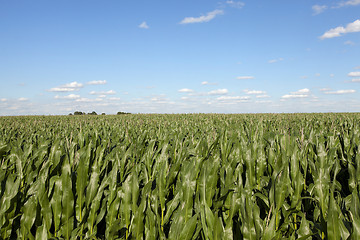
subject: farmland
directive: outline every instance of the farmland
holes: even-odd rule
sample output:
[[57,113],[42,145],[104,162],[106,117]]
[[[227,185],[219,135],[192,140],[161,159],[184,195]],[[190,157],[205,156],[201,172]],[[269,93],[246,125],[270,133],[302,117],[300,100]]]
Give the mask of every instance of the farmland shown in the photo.
[[47,239],[51,238],[74,239],[306,239],[360,239],[360,148],[360,114],[354,113],[323,114],[264,114],[232,115],[210,114],[92,116],[47,116],[1,117],[0,146],[1,167],[0,172],[0,239]]

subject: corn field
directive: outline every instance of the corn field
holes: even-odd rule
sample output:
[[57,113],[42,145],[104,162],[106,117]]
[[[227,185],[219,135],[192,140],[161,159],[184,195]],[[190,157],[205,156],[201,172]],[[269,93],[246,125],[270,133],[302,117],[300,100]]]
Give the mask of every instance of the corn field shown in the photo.
[[263,114],[233,115],[211,114],[92,116],[47,116],[1,117],[0,146],[1,167],[0,172],[0,239],[270,239],[360,239],[360,114],[353,113],[335,114]]

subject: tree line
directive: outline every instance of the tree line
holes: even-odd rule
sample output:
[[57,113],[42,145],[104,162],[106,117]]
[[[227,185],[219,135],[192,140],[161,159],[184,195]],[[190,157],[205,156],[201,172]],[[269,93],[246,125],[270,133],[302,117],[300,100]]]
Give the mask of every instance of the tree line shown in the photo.
[[[75,111],[74,113],[69,113],[69,115],[99,115],[94,111],[93,111],[89,113],[87,113],[79,111]],[[121,112],[117,112],[117,115],[130,114],[130,113],[119,111]],[[101,113],[101,115],[106,115],[106,113]]]

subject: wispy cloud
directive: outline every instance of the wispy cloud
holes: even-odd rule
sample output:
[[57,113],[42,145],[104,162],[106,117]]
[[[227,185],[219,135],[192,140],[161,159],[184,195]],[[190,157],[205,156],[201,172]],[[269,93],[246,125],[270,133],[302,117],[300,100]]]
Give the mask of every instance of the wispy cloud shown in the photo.
[[272,103],[272,101],[268,100],[258,100],[260,101],[255,101],[255,103]]
[[305,89],[301,89],[295,92],[292,92],[292,94],[309,94],[310,92],[311,91],[307,88],[303,88]]
[[270,96],[266,94],[262,94],[264,95],[257,95],[256,98],[269,98]]
[[350,0],[346,1],[339,3],[339,7],[349,6],[353,6],[360,5],[360,0]]
[[333,94],[337,95],[344,94],[349,94],[357,92],[355,91],[357,90],[350,89],[348,90],[344,90],[330,91],[323,92],[326,94]]
[[118,97],[112,97],[108,99],[112,101],[118,101],[122,99]]
[[352,41],[348,40],[349,41],[345,41],[344,44],[345,45],[352,45],[352,46],[356,44]]
[[222,101],[231,100],[250,100],[250,97],[246,96],[220,96],[222,97],[218,97],[217,100],[224,100]]
[[284,95],[280,98],[283,99],[300,98],[306,98],[310,96],[310,90],[307,88],[303,88],[305,89],[301,89],[295,92],[290,92],[292,93]]
[[211,83],[207,81],[203,81],[202,83],[201,81],[201,85],[217,85],[217,83]]
[[277,58],[279,59],[272,59],[267,62],[271,64],[272,63],[280,62],[278,61],[282,61],[285,59],[281,58]]
[[29,99],[27,98],[22,97],[18,98],[18,101],[27,101]]
[[253,76],[240,76],[236,78],[239,80],[243,80],[252,79],[256,78]]
[[141,23],[138,27],[144,29],[148,29],[149,27],[145,21]]
[[1,98],[0,101],[2,102],[6,102],[8,100],[5,98]]
[[178,92],[184,93],[188,93],[195,92],[191,89],[183,88],[184,89],[179,89]]
[[287,94],[285,95],[284,95],[280,98],[284,99],[297,98],[305,98],[309,97],[309,95],[303,94]]
[[317,15],[325,11],[328,7],[325,5],[314,5],[313,7],[312,5],[313,15]]
[[113,90],[108,90],[110,91],[102,91],[98,92],[94,91],[92,91],[88,94],[95,95],[113,95],[117,93]]
[[354,78],[356,79],[352,79],[351,82],[360,82],[360,78]]
[[348,73],[348,76],[351,77],[360,77],[360,72],[352,72]]
[[345,34],[349,33],[360,32],[360,20],[358,19],[351,23],[347,24],[347,26],[345,27],[341,26],[331,29],[326,32],[321,36],[320,35],[320,39],[325,39],[330,38],[339,37]]
[[76,99],[80,98],[80,95],[72,94],[70,94],[66,96],[61,96],[57,95],[53,98],[57,99]]
[[218,10],[218,9],[211,12],[209,12],[205,15],[203,15],[199,17],[187,17],[183,19],[180,23],[181,24],[201,23],[208,22],[215,18],[218,15],[220,15],[224,13],[224,11],[222,10]]
[[262,94],[266,94],[266,92],[265,91],[257,90],[251,90],[245,89],[244,92],[248,94],[256,94],[257,95]]
[[75,82],[68,83],[60,86],[59,87],[55,87],[48,90],[50,92],[68,92],[77,91],[84,86],[82,85],[84,84],[79,83],[75,81]]
[[245,3],[240,1],[237,1],[229,0],[225,2],[228,6],[235,8],[239,8],[240,9],[244,7],[245,5]]
[[228,90],[226,89],[219,89],[215,90],[208,92],[208,95],[224,95],[228,93]]
[[105,80],[93,80],[95,81],[90,81],[86,83],[89,85],[103,85],[107,83],[107,81]]

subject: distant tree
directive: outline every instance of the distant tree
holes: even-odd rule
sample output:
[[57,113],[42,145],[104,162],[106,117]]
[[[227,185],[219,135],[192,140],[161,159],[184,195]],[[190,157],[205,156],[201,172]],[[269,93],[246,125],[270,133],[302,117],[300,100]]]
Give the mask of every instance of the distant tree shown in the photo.
[[70,113],[67,115],[71,115],[70,116],[74,114]]
[[123,112],[119,111],[121,112],[117,112],[117,115],[130,114],[130,113]]
[[100,114],[103,115],[107,115],[104,113]]
[[90,113],[87,114],[90,115],[96,115],[98,114],[94,111]]
[[74,115],[83,115],[84,113],[80,111],[76,111],[75,110]]

